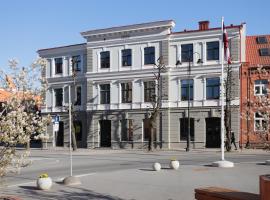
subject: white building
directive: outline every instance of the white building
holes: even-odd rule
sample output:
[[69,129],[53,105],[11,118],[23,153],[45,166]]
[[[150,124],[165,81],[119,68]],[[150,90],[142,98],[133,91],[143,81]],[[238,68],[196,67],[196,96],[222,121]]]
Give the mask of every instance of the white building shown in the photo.
[[[220,88],[222,45],[222,37],[221,28],[209,28],[209,21],[199,22],[199,29],[179,32],[172,32],[175,22],[170,20],[87,31],[80,34],[86,39],[86,43],[48,49],[42,49],[38,51],[39,55],[48,60],[46,75],[50,88],[46,95],[46,107],[42,112],[61,115],[60,131],[55,135],[53,142],[60,147],[69,141],[68,120],[66,107],[68,103],[68,85],[72,86],[72,100],[75,105],[76,114],[75,127],[79,146],[90,148],[101,147],[124,148],[142,148],[147,145],[149,135],[148,114],[152,107],[151,98],[157,91],[153,73],[155,71],[154,64],[161,55],[167,70],[162,75],[162,108],[156,132],[156,146],[164,148],[186,148],[187,129],[188,83],[190,84],[190,121],[191,147],[196,148],[220,147],[220,107],[221,103],[219,99]],[[245,61],[245,24],[233,25],[226,27],[229,35],[234,81],[233,90],[232,129],[238,136],[239,130],[239,69],[241,62]],[[75,66],[76,75],[74,80],[72,75],[72,62]],[[48,131],[52,133],[52,125]],[[191,71],[188,73],[189,63]]]

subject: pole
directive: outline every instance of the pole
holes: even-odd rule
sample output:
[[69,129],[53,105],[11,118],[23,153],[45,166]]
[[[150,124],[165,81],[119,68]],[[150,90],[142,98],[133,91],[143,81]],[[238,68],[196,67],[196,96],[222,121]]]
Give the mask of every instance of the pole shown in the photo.
[[186,151],[188,152],[190,149],[190,79],[191,65],[190,67],[191,63],[190,58],[189,56],[189,60],[188,73],[188,129],[187,140],[187,144]]
[[70,146],[69,144],[70,149],[69,147],[70,153],[70,176],[72,176],[72,141],[71,139],[72,135],[71,137],[72,131],[72,127],[70,126],[72,126],[71,122],[72,124],[71,115],[71,87],[69,84],[69,138]]
[[221,159],[222,161],[225,160],[224,157],[224,45],[223,36],[224,28],[223,26],[224,22],[224,18],[223,16],[221,21],[222,25],[222,36],[221,55],[221,87],[221,92],[220,96],[221,100]]

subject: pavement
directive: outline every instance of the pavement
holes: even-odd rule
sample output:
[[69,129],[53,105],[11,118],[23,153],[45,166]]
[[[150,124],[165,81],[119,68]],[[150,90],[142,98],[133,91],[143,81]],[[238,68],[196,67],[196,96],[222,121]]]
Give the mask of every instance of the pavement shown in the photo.
[[[270,166],[264,164],[265,160],[270,160],[270,153],[265,151],[259,150],[236,151],[225,154],[225,158],[235,163],[235,168],[213,168],[209,164],[220,159],[220,150],[194,150],[190,152],[178,151],[158,151],[150,152],[135,150],[80,150],[73,153],[73,173],[80,178],[82,184],[77,186],[66,186],[61,183],[62,179],[69,175],[69,152],[65,149],[59,149],[55,150],[33,150],[31,156],[33,163],[30,167],[23,169],[19,175],[8,175],[0,187],[0,194],[10,195],[19,197],[23,199],[57,199],[61,200],[68,199],[77,199],[82,200],[87,199],[124,200],[146,200],[150,199],[161,200],[185,200],[194,199],[194,189],[199,187],[216,186],[239,190],[246,192],[259,193],[259,175],[270,174]],[[54,182],[52,189],[48,191],[36,190],[36,180],[39,173],[46,171],[52,178]],[[176,170],[169,169],[169,163],[171,158],[177,158],[180,162],[180,168]],[[162,170],[158,172],[152,170],[152,164],[155,162],[160,162],[162,166]]]

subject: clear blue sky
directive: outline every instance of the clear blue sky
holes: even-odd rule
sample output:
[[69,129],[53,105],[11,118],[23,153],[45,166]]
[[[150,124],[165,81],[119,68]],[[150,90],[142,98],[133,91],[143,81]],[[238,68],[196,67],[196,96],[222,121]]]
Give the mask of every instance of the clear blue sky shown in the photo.
[[79,33],[86,30],[153,21],[160,20],[173,19],[176,23],[175,31],[179,31],[185,29],[196,29],[198,20],[210,20],[210,26],[215,27],[219,26],[221,16],[225,16],[225,24],[239,24],[242,22],[247,22],[247,31],[248,35],[259,34],[270,34],[270,0],[201,0],[115,0],[1,0],[0,25],[0,68],[6,68],[9,59],[16,58],[19,60],[21,65],[29,65],[37,56],[37,49],[80,43],[85,42]]

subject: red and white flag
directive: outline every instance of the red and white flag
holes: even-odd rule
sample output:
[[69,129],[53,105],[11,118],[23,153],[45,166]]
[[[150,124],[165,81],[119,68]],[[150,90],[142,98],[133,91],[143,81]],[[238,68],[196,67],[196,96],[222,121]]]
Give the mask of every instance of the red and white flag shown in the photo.
[[224,59],[228,62],[226,63],[231,64],[231,60],[229,47],[229,43],[228,36],[225,25],[224,24],[223,22],[223,37],[224,53]]

